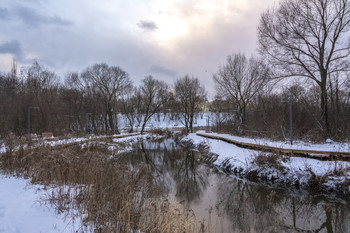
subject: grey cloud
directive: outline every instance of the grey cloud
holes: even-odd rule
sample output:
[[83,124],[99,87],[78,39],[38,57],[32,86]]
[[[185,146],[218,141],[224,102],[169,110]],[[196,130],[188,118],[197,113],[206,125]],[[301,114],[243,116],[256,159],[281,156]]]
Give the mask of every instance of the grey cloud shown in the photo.
[[0,19],[3,20],[9,20],[10,18],[9,10],[5,8],[0,8]]
[[155,22],[143,20],[141,20],[138,24],[137,22],[137,26],[145,30],[152,31],[157,30],[158,28],[158,27]]
[[15,12],[16,16],[22,20],[23,22],[29,26],[34,27],[39,27],[46,24],[51,25],[68,26],[73,24],[71,21],[65,20],[58,16],[57,15],[53,16],[47,16],[40,14],[34,9],[23,6],[19,6],[15,8]]
[[0,54],[10,54],[14,55],[17,59],[21,61],[22,59],[23,52],[22,51],[21,44],[16,40],[10,40],[12,41],[5,42],[1,44],[0,45]]
[[177,76],[177,73],[175,71],[162,66],[157,65],[153,65],[155,66],[152,66],[151,71],[155,73],[163,74],[168,76],[173,77]]

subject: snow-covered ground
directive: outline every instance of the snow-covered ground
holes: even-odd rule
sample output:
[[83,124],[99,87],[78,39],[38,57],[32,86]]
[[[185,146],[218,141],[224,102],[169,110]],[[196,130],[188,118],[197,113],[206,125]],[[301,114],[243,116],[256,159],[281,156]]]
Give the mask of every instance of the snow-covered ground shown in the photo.
[[[270,180],[279,183],[298,185],[306,187],[309,185],[313,177],[312,173],[319,177],[325,177],[324,181],[321,185],[323,190],[337,190],[337,187],[346,184],[348,186],[343,188],[342,192],[350,192],[350,187],[347,183],[350,178],[350,162],[338,161],[322,161],[314,159],[295,157],[290,157],[284,161],[280,161],[281,165],[285,167],[283,170],[274,168],[273,166],[259,167],[253,162],[256,156],[261,155],[261,152],[238,147],[232,144],[215,139],[210,139],[199,136],[193,133],[187,136],[182,140],[192,140],[196,144],[204,143],[209,146],[210,152],[218,155],[218,159],[213,163],[220,168],[227,167],[227,162],[228,160],[232,170],[236,171],[235,173],[242,177],[248,176],[254,172],[259,179]],[[294,148],[302,149],[334,151],[340,148],[344,151],[350,151],[345,149],[348,145],[342,144],[326,145],[308,145],[304,147],[302,143],[298,143]],[[290,148],[289,146],[283,143],[273,142],[261,139],[261,140],[242,138],[229,135],[216,134],[212,133],[212,135],[223,136],[239,141],[252,143]],[[340,177],[335,174],[340,171],[344,173]]]
[[315,144],[307,142],[299,141],[293,141],[293,145],[291,145],[289,141],[272,141],[267,139],[261,138],[248,138],[230,135],[228,134],[206,133],[204,132],[206,131],[198,131],[197,133],[209,134],[210,135],[222,137],[245,143],[257,144],[267,146],[283,148],[288,149],[305,150],[322,151],[329,151],[346,152],[350,152],[350,144],[343,142],[345,143],[334,142],[331,140],[322,144]]
[[[41,195],[45,195],[45,192],[41,186],[28,184],[28,180],[0,175],[0,233],[20,233],[24,232],[28,233],[47,232],[75,232],[75,226],[79,226],[78,222],[73,222],[69,219],[65,220],[63,215],[58,215],[51,205],[41,205],[38,201]],[[260,152],[247,149],[240,148],[234,145],[219,140],[204,138],[194,134],[190,134],[183,139],[192,140],[195,144],[206,143],[210,148],[210,152],[217,154],[219,158],[213,163],[219,167],[223,167],[226,160],[238,171],[240,176],[243,176],[254,170],[258,172],[258,176],[264,177],[268,179],[293,184],[297,181],[302,185],[306,185],[309,181],[311,175],[310,171],[314,172],[317,176],[324,176],[332,171],[337,167],[346,168],[350,168],[350,162],[340,162],[320,161],[313,159],[301,158],[293,157],[281,164],[287,169],[282,172],[272,167],[263,169],[251,163]],[[232,136],[230,135],[214,134],[212,135],[224,136],[239,141],[291,148],[283,142],[272,142],[265,139],[250,139]],[[306,148],[311,149],[336,150],[341,147],[346,152],[346,144],[303,145],[299,143],[293,148],[304,149]],[[337,184],[342,182],[350,176],[348,175],[341,177],[330,177],[324,185],[330,189],[336,187]],[[113,142],[127,142],[126,151],[130,150],[132,142],[136,140],[140,137],[146,138],[151,136],[143,135],[114,139]],[[76,139],[64,140],[49,143],[56,145],[86,140],[89,138],[74,138]]]
[[[190,134],[183,139],[186,140],[191,140],[196,144],[204,143],[209,146],[211,152],[217,154],[219,158],[213,163],[220,168],[227,167],[227,160],[238,176],[243,177],[253,171],[257,171],[257,177],[261,177],[268,180],[288,184],[300,184],[300,186],[307,186],[312,177],[312,173],[319,177],[328,176],[323,184],[326,190],[336,189],[340,184],[344,184],[348,180],[350,180],[350,162],[335,161],[321,161],[312,159],[293,157],[280,163],[286,168],[282,171],[272,167],[259,167],[251,162],[261,153],[253,150],[244,149],[220,140],[204,138],[194,134]],[[74,232],[74,226],[80,225],[67,220],[65,221],[63,215],[58,215],[52,207],[48,205],[40,205],[38,199],[45,193],[40,185],[28,185],[29,180],[4,176],[0,174],[0,233],[43,232]],[[350,151],[349,143],[335,143],[313,144],[301,142],[297,142],[292,146],[285,142],[277,142],[264,139],[252,139],[223,134],[210,133],[214,135],[229,138],[237,141],[286,148],[310,150],[335,151]],[[160,120],[155,116],[148,125],[151,128],[162,128],[183,127],[180,122],[175,123],[173,122]],[[122,150],[118,152],[131,150],[132,141],[140,137],[147,138],[147,135],[136,136],[114,139],[113,142],[126,142],[126,147]],[[58,145],[86,141],[94,138],[75,138],[44,143],[52,145]],[[198,116],[195,126],[206,126],[207,115],[202,116]],[[335,176],[333,171],[341,169],[345,171],[342,176]],[[6,151],[4,144],[0,142],[0,153]],[[348,185],[345,189],[350,192]]]
[[[169,128],[173,129],[185,127],[184,123],[183,118],[180,113],[175,116],[171,117],[170,114],[165,115],[161,113],[159,114],[154,114],[149,120],[146,125],[145,129],[148,130],[162,128],[162,129]],[[193,125],[193,127],[205,126],[207,125],[208,117],[211,125],[211,119],[213,118],[213,114],[209,112],[203,112],[205,113],[200,113],[195,115]],[[129,127],[129,123],[127,119],[124,115],[120,114],[118,116],[118,127],[122,130],[127,130]],[[139,125],[136,121],[134,125],[134,130],[136,131],[140,131],[142,126],[142,121]]]
[[[78,230],[80,225],[79,219],[75,219],[74,223],[71,218],[65,219],[64,214],[57,214],[53,206],[44,203],[40,203],[39,200],[47,198],[47,193],[51,191],[46,189],[40,185],[32,185],[29,179],[18,178],[2,175],[0,170],[0,233],[53,233],[57,232],[61,233],[82,232]],[[141,138],[153,140],[161,138],[163,137],[159,135],[138,135],[120,138],[114,138],[113,141],[117,143],[123,143],[124,148],[122,150],[118,149],[118,153],[124,152],[132,150],[132,144],[137,140]],[[93,138],[71,138],[73,139],[53,142],[46,142],[52,145],[61,145],[65,143],[69,143],[85,141]],[[110,150],[113,152],[115,146],[111,146]]]
[[40,191],[43,187],[39,185],[33,185],[27,183],[30,181],[20,178],[8,177],[0,174],[0,233],[42,233],[53,232],[66,233],[75,232],[74,226],[80,226],[76,222],[75,224],[68,219],[65,222],[64,215],[58,215],[50,205],[41,205],[38,201],[41,195],[45,194],[45,191]]

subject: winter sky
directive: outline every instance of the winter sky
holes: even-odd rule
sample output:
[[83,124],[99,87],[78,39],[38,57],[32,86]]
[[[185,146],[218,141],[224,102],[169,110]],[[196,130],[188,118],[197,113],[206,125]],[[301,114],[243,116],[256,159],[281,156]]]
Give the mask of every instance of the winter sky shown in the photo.
[[219,65],[223,64],[228,54],[240,52],[244,52],[247,56],[256,53],[257,43],[256,32],[261,13],[275,4],[275,0],[97,0],[1,0],[0,9],[0,71],[9,71],[12,58],[14,56],[20,65],[30,65],[35,59],[62,77],[69,72],[80,72],[94,63],[105,62],[111,65],[119,66],[129,74],[136,84],[147,75],[151,75],[170,84],[179,77],[189,74],[199,78],[204,85],[211,91],[213,85],[212,74],[216,72]]

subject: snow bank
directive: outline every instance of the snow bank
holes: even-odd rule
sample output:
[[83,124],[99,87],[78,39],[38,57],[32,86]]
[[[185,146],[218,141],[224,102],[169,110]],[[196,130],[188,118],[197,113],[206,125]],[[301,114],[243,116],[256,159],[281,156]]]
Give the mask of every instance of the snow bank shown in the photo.
[[50,232],[58,232],[63,233],[74,232],[74,224],[68,220],[66,222],[63,215],[57,215],[51,206],[41,205],[38,200],[43,191],[39,191],[42,187],[38,185],[28,185],[28,180],[10,177],[6,177],[0,174],[0,233],[27,233]]
[[[201,137],[195,134],[190,134],[181,140],[192,140],[194,144],[198,145],[202,143],[209,146],[209,152],[218,155],[214,164],[223,170],[228,169],[230,173],[234,174],[240,177],[256,178],[277,183],[292,185],[309,189],[328,191],[334,191],[346,193],[350,193],[350,162],[340,161],[321,161],[313,159],[294,157],[285,157],[280,163],[282,169],[271,166],[257,166],[254,159],[258,156],[269,154],[252,150],[241,148],[229,143],[220,140]],[[220,134],[210,134],[225,137],[244,142],[257,143],[256,140]],[[276,146],[276,143],[267,140],[263,140],[265,144]],[[320,148],[319,145],[311,145],[307,148]],[[323,149],[328,150],[332,148],[324,145]],[[299,144],[300,149],[306,149]],[[339,147],[331,147],[334,149]],[[287,148],[289,146],[284,144]],[[263,141],[257,141],[261,143]]]
[[199,131],[196,133],[204,133],[210,135],[223,137],[234,140],[240,142],[256,144],[267,146],[276,147],[287,149],[303,150],[326,151],[346,152],[350,152],[350,143],[342,143],[330,141],[326,142],[322,144],[312,144],[307,142],[299,141],[293,141],[293,145],[290,145],[289,141],[272,141],[267,139],[261,138],[247,138],[235,136],[227,134],[207,133],[204,132],[206,131]]

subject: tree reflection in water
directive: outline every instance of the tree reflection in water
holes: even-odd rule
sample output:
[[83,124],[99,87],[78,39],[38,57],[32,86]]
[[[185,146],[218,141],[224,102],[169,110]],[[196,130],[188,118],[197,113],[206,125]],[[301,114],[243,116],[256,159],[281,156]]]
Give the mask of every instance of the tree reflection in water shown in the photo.
[[[268,185],[243,181],[227,175],[215,173],[201,162],[203,157],[198,153],[194,151],[191,143],[185,144],[179,149],[172,140],[160,143],[140,142],[136,150],[128,154],[131,164],[145,163],[155,175],[157,184],[162,188],[165,196],[172,196],[179,201],[183,201],[189,207],[194,209],[196,216],[208,216],[206,220],[198,219],[205,222],[204,232],[325,232],[329,233],[350,232],[350,224],[348,220],[350,216],[350,205],[346,199],[333,199],[320,195],[312,195],[301,192],[293,192],[286,189],[275,189]],[[208,213],[199,213],[195,210],[206,211]],[[209,196],[212,203],[207,202]]]
[[273,189],[257,184],[251,184],[235,179],[229,180],[221,180],[218,191],[219,206],[224,210],[232,224],[233,232],[326,232],[330,233],[337,232],[350,232],[350,225],[347,220],[349,216],[350,206],[345,201],[342,203],[335,200],[330,200],[323,196],[315,196],[302,193],[287,194],[287,190],[279,189]]
[[201,162],[201,157],[199,153],[195,152],[192,144],[186,144],[180,149],[176,149],[175,141],[167,140],[161,143],[142,141],[137,145],[135,151],[128,153],[131,164],[134,165],[141,163],[145,163],[154,174],[155,175],[157,184],[162,188],[166,195],[174,195],[181,201],[191,202],[199,199],[202,192],[205,189],[208,182],[208,174],[207,170]]

